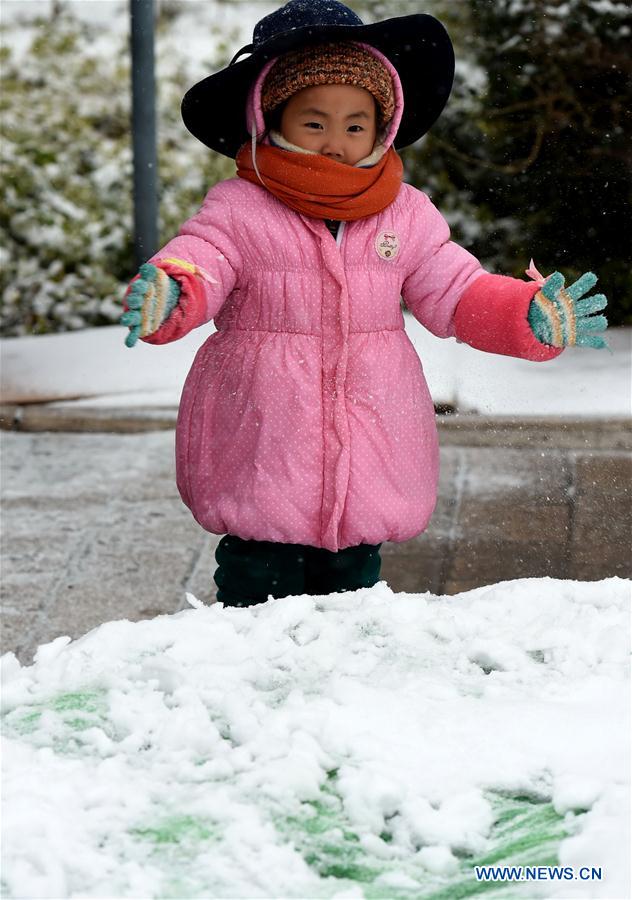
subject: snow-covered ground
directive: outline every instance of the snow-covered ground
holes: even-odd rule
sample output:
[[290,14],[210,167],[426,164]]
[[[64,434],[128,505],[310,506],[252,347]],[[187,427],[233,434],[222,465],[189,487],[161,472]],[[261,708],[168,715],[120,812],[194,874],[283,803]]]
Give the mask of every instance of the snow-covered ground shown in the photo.
[[[456,341],[436,339],[407,313],[405,326],[418,352],[435,402],[453,405],[462,412],[475,411],[490,415],[597,417],[629,417],[632,413],[632,328],[609,329],[608,338],[612,352],[570,347],[554,361],[542,364],[482,353]],[[177,405],[184,380],[199,346],[214,329],[212,324],[194,331],[174,344],[157,347],[141,343],[131,350],[123,346],[126,329],[117,326],[46,336],[11,338],[0,341],[2,361],[1,390],[3,402],[78,401],[91,405],[116,406]]]
[[[63,637],[39,649],[33,666],[21,668],[11,653],[3,657],[5,746],[3,880],[5,896],[16,898],[115,897],[238,898],[457,898],[478,894],[474,865],[565,865],[568,879],[504,884],[495,896],[629,898],[629,684],[627,671],[629,583],[615,578],[591,584],[537,579],[508,582],[448,598],[392,593],[385,584],[352,593],[278,599],[250,610],[202,606],[191,597],[192,610],[137,623],[111,621],[71,644]],[[580,880],[584,866],[599,868],[601,880]]]

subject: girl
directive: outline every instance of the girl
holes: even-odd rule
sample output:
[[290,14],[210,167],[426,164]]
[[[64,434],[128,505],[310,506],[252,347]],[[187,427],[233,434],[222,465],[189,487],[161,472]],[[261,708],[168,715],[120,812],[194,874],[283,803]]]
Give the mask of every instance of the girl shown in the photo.
[[128,342],[168,343],[213,318],[218,329],[199,350],[183,389],[176,434],[177,481],[182,498],[204,529],[224,536],[216,549],[218,601],[243,607],[290,594],[320,594],[372,586],[379,580],[381,542],[408,540],[425,530],[434,507],[438,477],[438,447],[433,407],[418,358],[405,332],[399,297],[423,325],[440,337],[452,336],[484,351],[543,361],[554,358],[569,343],[604,347],[605,317],[587,315],[606,307],[604,295],[581,298],[596,283],[590,272],[566,290],[560,273],[528,282],[487,273],[469,252],[450,241],[448,225],[424,193],[402,182],[403,167],[396,150],[423,136],[447,102],[455,69],[451,42],[442,25],[429,15],[411,15],[365,26],[353,11],[334,0],[292,0],[256,24],[252,45],[241,49],[227,68],[195,85],[185,96],[181,110],[188,129],[208,147],[237,159],[237,176],[211,188],[200,211],[139,272],[126,294]]

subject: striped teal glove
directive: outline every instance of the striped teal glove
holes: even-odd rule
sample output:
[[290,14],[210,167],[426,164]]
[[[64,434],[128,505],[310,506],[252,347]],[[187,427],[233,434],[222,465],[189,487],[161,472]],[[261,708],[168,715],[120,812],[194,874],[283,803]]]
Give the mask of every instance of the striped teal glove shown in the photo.
[[553,272],[546,280],[531,302],[527,316],[529,324],[535,336],[541,343],[560,348],[573,345],[588,346],[598,349],[609,347],[602,333],[607,329],[607,319],[604,315],[595,316],[590,314],[606,308],[607,298],[602,294],[585,297],[599,279],[591,272],[585,273],[568,288],[564,287],[564,276],[558,272]]
[[145,337],[154,333],[168,317],[178,302],[181,291],[179,283],[160,268],[150,263],[146,263],[140,267],[138,275],[131,283],[125,299],[128,309],[119,320],[121,324],[129,327],[129,333],[124,341],[129,348],[134,347],[139,337]]

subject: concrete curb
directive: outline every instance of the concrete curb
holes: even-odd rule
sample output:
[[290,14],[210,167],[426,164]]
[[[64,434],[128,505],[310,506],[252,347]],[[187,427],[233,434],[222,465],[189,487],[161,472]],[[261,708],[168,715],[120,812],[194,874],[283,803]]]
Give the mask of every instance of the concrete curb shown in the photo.
[[[559,417],[544,417],[525,418],[452,413],[437,415],[440,442],[445,445],[476,447],[490,446],[565,449],[631,451],[632,447],[632,418],[605,419],[575,419]],[[19,406],[0,406],[0,429],[28,432],[109,433],[136,433],[174,429],[178,410],[174,407],[123,407],[115,408],[80,406],[73,407],[50,404],[31,404]]]
[[457,414],[450,416],[437,416],[440,443],[453,446],[527,448],[532,449],[632,451],[632,419],[574,419],[559,417],[542,418],[486,417],[475,414]]
[[104,407],[63,407],[52,404],[30,404],[19,406],[0,406],[0,429],[29,432],[50,432],[133,433],[174,429],[176,423],[177,407],[151,407],[147,408],[125,407],[114,408]]

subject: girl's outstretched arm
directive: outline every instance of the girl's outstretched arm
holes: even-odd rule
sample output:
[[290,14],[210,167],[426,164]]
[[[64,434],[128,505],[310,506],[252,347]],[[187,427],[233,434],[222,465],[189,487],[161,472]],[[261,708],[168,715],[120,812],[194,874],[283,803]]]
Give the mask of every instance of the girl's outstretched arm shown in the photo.
[[126,311],[120,321],[130,329],[126,342],[129,347],[133,346],[139,338],[149,343],[162,344],[181,338],[194,328],[207,322],[216,316],[224,302],[237,285],[242,270],[242,260],[234,235],[230,203],[221,182],[208,192],[201,210],[184,224],[177,235],[143,265],[129,286],[125,298]]
[[[560,290],[556,278],[527,281],[486,272],[474,256],[451,240],[447,222],[425,195],[415,190],[413,197],[416,208],[416,221],[420,238],[418,263],[409,274],[401,288],[404,301],[416,318],[438,337],[453,337],[483,351],[541,361],[555,358],[570,341],[554,342],[543,328],[540,298],[548,292]],[[588,309],[602,309],[606,303],[604,295],[577,301],[577,307],[571,307],[563,300],[568,320],[565,327],[569,335],[573,330],[570,318],[575,312],[585,318]],[[578,333],[585,329],[603,329],[607,323],[602,316],[582,325]],[[592,287],[580,279],[580,287]],[[550,303],[546,309],[553,315]],[[554,302],[555,309],[562,308]],[[550,326],[557,325],[551,319]],[[576,343],[590,343],[583,340]]]

